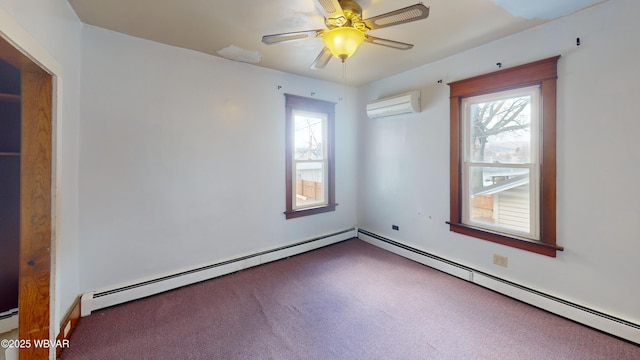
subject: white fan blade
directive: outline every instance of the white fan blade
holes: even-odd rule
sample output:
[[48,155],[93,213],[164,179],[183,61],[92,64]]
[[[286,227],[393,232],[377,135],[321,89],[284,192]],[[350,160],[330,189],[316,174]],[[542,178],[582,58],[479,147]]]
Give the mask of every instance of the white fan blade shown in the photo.
[[406,43],[375,37],[369,35],[365,35],[365,41],[373,44],[385,46],[397,49],[403,50],[407,50],[413,48],[414,45]]
[[262,42],[268,45],[287,41],[317,37],[322,30],[307,30],[309,31],[304,31],[284,33],[280,34],[266,35],[262,37]]
[[316,58],[312,64],[311,67],[313,69],[321,69],[325,68],[327,64],[332,57],[333,56],[331,52],[325,47]]
[[367,19],[362,20],[370,30],[416,21],[427,18],[429,14],[429,8],[422,4],[416,4],[411,6],[393,11]]

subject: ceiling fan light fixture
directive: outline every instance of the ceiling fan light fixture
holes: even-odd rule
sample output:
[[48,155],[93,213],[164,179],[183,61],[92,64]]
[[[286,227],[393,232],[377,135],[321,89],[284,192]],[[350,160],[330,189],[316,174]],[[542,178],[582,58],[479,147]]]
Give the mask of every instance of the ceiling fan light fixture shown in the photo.
[[344,62],[348,57],[352,56],[365,39],[364,33],[354,28],[348,27],[339,27],[323,32],[322,37],[325,46],[335,57],[339,58]]
[[344,63],[346,59],[353,55],[364,41],[374,44],[402,50],[412,49],[413,45],[396,41],[365,35],[368,31],[402,24],[428,18],[430,8],[421,3],[410,6],[369,18],[362,19],[362,7],[354,0],[313,0],[324,17],[327,30],[321,29],[291,32],[278,34],[266,35],[262,37],[262,42],[267,45],[300,39],[321,37],[325,45],[310,67],[316,69],[323,69],[332,57],[337,57]]

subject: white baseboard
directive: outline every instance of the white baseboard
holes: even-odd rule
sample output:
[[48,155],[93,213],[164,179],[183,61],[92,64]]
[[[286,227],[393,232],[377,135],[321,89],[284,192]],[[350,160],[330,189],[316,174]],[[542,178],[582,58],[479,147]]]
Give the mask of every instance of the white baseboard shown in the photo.
[[228,260],[151,279],[103,290],[85,293],[81,297],[81,317],[90,315],[92,311],[111,306],[135,300],[206,280],[295,255],[349,239],[357,236],[357,230],[353,228],[303,241],[286,246],[275,248],[241,257]]
[[365,230],[358,229],[358,238],[371,244],[412,260],[484,287],[542,309],[566,318],[602,331],[635,343],[640,344],[640,325],[599,312],[561,299],[499,278],[447,260],[412,247]]
[[14,309],[0,314],[0,333],[4,333],[18,328],[18,309]]

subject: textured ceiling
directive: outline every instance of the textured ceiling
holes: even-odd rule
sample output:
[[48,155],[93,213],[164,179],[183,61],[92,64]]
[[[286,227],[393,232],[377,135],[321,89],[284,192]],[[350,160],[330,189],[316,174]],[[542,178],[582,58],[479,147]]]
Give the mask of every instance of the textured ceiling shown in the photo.
[[[374,36],[414,44],[414,49],[402,51],[365,42],[346,63],[347,68],[345,80],[342,65],[338,59],[332,59],[324,70],[310,69],[311,64],[323,47],[321,39],[314,38],[270,45],[261,43],[261,35],[325,28],[324,21],[313,0],[272,0],[266,1],[244,0],[107,0],[68,0],[84,23],[179,47],[219,56],[218,51],[229,46],[242,56],[247,55],[251,58],[263,58],[257,65],[304,76],[358,86],[429,63],[518,32],[607,0],[430,0],[422,2],[430,8],[430,16],[425,20],[369,31]],[[415,4],[417,0],[357,0],[363,9],[363,17],[367,18]]]

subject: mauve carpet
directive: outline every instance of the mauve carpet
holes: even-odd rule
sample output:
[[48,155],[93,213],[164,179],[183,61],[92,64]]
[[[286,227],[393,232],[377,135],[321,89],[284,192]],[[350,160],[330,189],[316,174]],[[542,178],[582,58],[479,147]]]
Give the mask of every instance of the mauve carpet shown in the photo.
[[303,254],[129,303],[98,311],[80,321],[61,357],[65,360],[84,359],[387,359],[640,359],[640,347],[411,261],[359,240],[353,239]]

